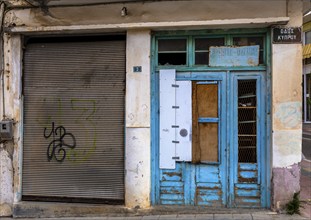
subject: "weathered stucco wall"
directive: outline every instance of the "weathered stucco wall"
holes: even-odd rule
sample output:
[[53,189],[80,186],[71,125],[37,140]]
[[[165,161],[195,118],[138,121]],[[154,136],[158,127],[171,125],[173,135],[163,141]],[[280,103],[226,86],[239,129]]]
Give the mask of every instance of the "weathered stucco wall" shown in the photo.
[[[8,12],[5,21],[5,26],[24,26],[28,27],[56,25],[67,26],[67,25],[114,24],[142,22],[159,22],[188,21],[211,20],[253,18],[286,17],[286,0],[271,0],[268,5],[259,0],[246,1],[242,0],[224,1],[212,1],[198,0],[196,1],[172,1],[150,2],[100,5],[83,7],[59,7],[42,10],[40,8],[32,9],[18,9]],[[127,6],[128,15],[121,18],[121,9]]]
[[[287,0],[271,0],[268,4],[260,0],[247,1],[241,0],[225,1],[177,1],[102,5],[82,7],[58,7],[47,10],[35,9],[12,9],[6,13],[5,24],[6,28],[17,27],[22,27],[37,34],[44,32],[44,28],[60,26],[55,33],[63,33],[62,28],[76,25],[72,32],[94,33],[97,26],[105,24],[115,24],[112,31],[118,31],[132,28],[130,23],[164,22],[167,28],[176,29],[172,22],[189,21],[189,27],[198,29],[207,28],[199,22],[204,21],[226,20],[226,25],[230,28],[235,27],[230,25],[231,19],[243,19],[244,27],[249,28],[253,26],[248,19],[258,19],[263,23],[273,17],[291,17],[288,26],[302,26],[302,1],[298,0]],[[273,44],[272,49],[273,54],[272,73],[273,98],[272,103],[273,112],[272,121],[273,136],[272,134],[273,174],[272,186],[273,190],[273,203],[275,207],[278,202],[282,202],[290,198],[294,191],[299,190],[299,168],[297,164],[301,158],[301,93],[302,47],[298,44],[287,45],[281,44]],[[126,192],[126,207],[150,207],[150,177],[151,173],[150,160],[150,30],[130,30],[127,35],[126,116],[126,162],[125,166],[126,172],[125,182]],[[9,143],[0,149],[1,164],[0,183],[0,206],[1,210],[0,215],[10,215],[13,203],[21,200],[22,129],[21,122],[22,117],[21,82],[21,51],[22,47],[20,35],[5,35],[5,101],[7,116],[15,120],[14,131],[14,143]],[[128,10],[128,16],[120,17],[121,10],[125,5]],[[142,72],[134,73],[133,66],[142,66]],[[215,28],[222,28],[225,26],[215,26]],[[111,31],[107,25],[107,30],[100,31]],[[117,25],[122,24],[122,29]]]
[[[272,44],[272,105],[273,109],[272,122],[272,128],[273,132],[272,137],[273,171],[272,169],[273,179],[272,185],[273,189],[273,204],[276,209],[281,208],[288,200],[292,198],[293,193],[300,190],[299,184],[300,174],[298,163],[301,161],[301,149],[302,125],[301,127],[302,107],[301,101],[302,93],[301,85],[302,81],[301,73],[302,73],[302,44]],[[300,27],[302,24],[302,1],[292,0],[288,4],[288,14],[291,20],[286,26],[293,27]]]
[[4,37],[4,50],[5,54],[4,61],[4,85],[5,107],[5,116],[10,119],[14,119],[14,126],[13,130],[14,140],[6,142],[0,150],[0,156],[1,162],[0,166],[1,170],[0,177],[1,192],[0,207],[0,216],[8,216],[12,214],[13,201],[17,201],[20,200],[20,191],[21,165],[20,167],[21,160],[20,155],[22,154],[21,145],[22,147],[21,116],[22,107],[21,88],[21,41],[20,36],[12,36],[5,34]]
[[[150,206],[150,189],[151,191],[150,180],[151,170],[150,166],[151,162],[150,151],[150,41],[150,31],[146,30],[147,31],[129,31],[127,34],[127,55],[126,92],[126,163],[125,167],[126,171],[125,187],[126,191],[125,201],[127,207],[135,207],[146,208]],[[142,66],[142,72],[133,72],[133,66]]]
[[13,197],[13,174],[12,157],[6,149],[6,147],[5,146],[0,148],[0,216],[7,216],[11,215],[12,211]]

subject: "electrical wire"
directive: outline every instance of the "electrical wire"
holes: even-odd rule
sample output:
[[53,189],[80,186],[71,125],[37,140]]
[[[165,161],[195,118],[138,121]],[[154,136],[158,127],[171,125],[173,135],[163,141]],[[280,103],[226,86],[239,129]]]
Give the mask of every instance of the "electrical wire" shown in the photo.
[[3,120],[6,116],[5,109],[5,103],[4,86],[4,59],[3,38],[3,22],[5,10],[5,4],[2,0],[1,2],[0,11],[0,70],[1,78],[2,96],[2,108]]
[[26,2],[31,6],[33,7],[37,7],[39,5],[34,5],[32,2],[34,1],[31,0],[31,1],[30,3],[30,0],[24,0]]
[[[142,3],[149,2],[176,1],[184,1],[182,0],[125,0],[100,2],[87,3],[75,4],[51,4],[48,5],[45,1],[41,1],[37,0],[38,1],[32,0],[23,0],[29,4],[29,6],[7,6],[8,9],[15,9],[21,8],[19,9],[36,8],[41,8],[43,7],[48,8],[67,7],[74,7],[93,6],[100,5],[119,4],[125,4],[137,3],[141,2]],[[37,4],[34,4],[34,2],[37,2]]]

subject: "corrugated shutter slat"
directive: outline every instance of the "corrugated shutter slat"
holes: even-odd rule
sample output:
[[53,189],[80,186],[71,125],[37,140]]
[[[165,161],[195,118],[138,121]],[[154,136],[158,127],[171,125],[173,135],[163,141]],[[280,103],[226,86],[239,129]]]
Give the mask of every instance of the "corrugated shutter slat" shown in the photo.
[[[125,40],[114,41],[35,43],[27,45],[24,56],[24,143],[22,196],[29,196],[71,198],[82,198],[124,200],[124,110],[125,102],[124,98],[125,92]],[[66,152],[66,156],[62,162],[57,162],[54,157],[48,162],[47,150],[49,145],[53,146],[53,135],[48,138],[44,138],[44,129],[46,128],[46,135],[50,134],[53,121],[55,127],[63,126],[66,130],[66,134],[61,141],[57,140],[60,136],[60,130],[54,135],[55,145],[62,143],[62,147]],[[73,136],[76,142],[76,148],[72,149],[64,144],[73,145]],[[60,153],[59,158],[63,157]]]

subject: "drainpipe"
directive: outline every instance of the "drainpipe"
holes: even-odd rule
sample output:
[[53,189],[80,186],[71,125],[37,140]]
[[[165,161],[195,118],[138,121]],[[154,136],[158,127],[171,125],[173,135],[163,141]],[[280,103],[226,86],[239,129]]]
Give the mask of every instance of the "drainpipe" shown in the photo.
[[4,120],[6,116],[5,111],[5,103],[4,86],[4,55],[3,38],[3,21],[5,9],[5,4],[2,0],[1,2],[0,9],[0,69],[1,79],[2,97],[2,106],[3,110],[2,113],[3,113],[2,117]]

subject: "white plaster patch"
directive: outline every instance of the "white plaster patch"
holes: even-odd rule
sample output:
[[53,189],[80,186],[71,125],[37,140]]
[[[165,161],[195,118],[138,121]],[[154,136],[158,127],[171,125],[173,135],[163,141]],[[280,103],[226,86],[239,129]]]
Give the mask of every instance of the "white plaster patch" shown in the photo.
[[302,135],[302,131],[300,130],[283,131],[285,130],[281,131],[274,131],[273,136],[273,167],[287,167],[292,165],[301,161],[301,149]]
[[275,109],[275,116],[281,123],[284,128],[296,128],[296,127],[301,125],[301,102],[286,102],[284,103],[276,104]]
[[126,194],[125,198],[126,206],[131,208],[139,206],[141,208],[146,208],[150,207],[150,191],[151,187],[150,178],[151,174],[150,161],[150,128],[126,128],[126,160],[125,164],[126,174],[125,180]]
[[2,149],[0,151],[0,208],[1,206],[0,216],[8,216],[12,214],[13,196],[13,171],[12,162],[7,151]]
[[[127,114],[126,123],[126,127],[150,127],[150,60],[150,31],[128,31],[127,36],[127,59],[126,92],[126,116]],[[142,72],[133,72],[133,66],[138,66],[142,67]]]

